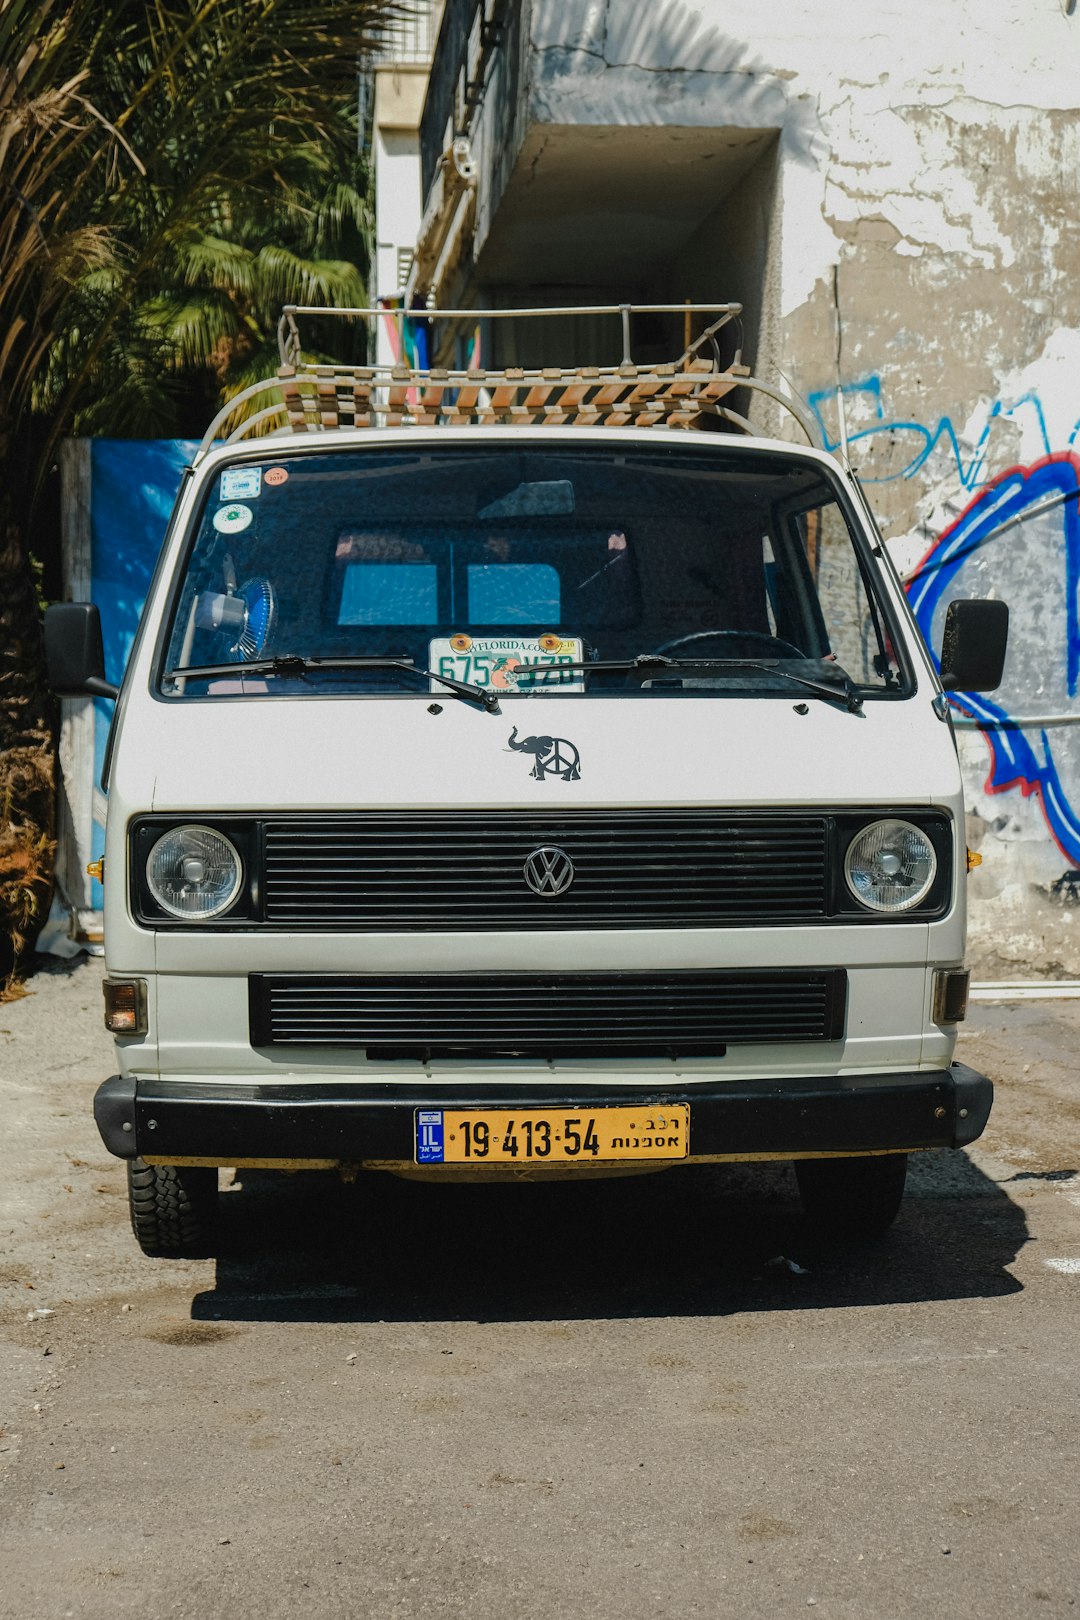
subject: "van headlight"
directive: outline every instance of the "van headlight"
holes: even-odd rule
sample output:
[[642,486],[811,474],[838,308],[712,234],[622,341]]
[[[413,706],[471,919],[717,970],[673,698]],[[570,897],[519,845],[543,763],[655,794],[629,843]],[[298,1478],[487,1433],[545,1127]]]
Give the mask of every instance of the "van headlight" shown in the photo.
[[146,861],[146,879],[151,894],[158,905],[171,916],[185,920],[200,921],[220,915],[234,902],[242,886],[243,868],[238,852],[230,840],[211,828],[199,825],[183,825],[168,831],[153,844]]
[[862,829],[848,846],[844,864],[845,876],[850,891],[861,904],[874,911],[890,913],[906,911],[919,904],[929,892],[937,872],[937,857],[928,836],[912,823],[897,819],[878,820]]

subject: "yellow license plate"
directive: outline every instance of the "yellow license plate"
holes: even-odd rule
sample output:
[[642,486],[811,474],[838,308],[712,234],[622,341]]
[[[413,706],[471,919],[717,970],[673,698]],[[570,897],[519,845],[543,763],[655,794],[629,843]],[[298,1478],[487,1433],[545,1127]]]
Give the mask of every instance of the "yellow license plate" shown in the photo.
[[689,1156],[689,1105],[597,1107],[593,1108],[433,1110],[416,1110],[415,1162],[422,1164],[508,1165],[566,1163],[588,1164],[629,1160],[676,1160]]

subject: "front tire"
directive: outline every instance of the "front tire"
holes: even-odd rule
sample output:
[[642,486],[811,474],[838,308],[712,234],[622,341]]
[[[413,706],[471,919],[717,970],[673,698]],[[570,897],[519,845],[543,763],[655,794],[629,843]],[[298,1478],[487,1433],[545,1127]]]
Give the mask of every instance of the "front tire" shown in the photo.
[[908,1156],[905,1152],[862,1157],[799,1160],[795,1162],[795,1171],[804,1212],[812,1224],[830,1237],[856,1241],[880,1236],[893,1224],[901,1204],[906,1180]]
[[148,1165],[137,1157],[128,1163],[128,1195],[132,1229],[143,1253],[150,1257],[189,1258],[212,1257],[216,1251],[218,1198],[216,1169],[170,1165]]

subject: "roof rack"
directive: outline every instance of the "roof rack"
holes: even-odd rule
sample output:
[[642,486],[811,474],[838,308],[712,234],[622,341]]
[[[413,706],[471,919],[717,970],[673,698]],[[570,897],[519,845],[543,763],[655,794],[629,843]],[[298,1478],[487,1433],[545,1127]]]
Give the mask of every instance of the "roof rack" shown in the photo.
[[[277,332],[282,363],[277,373],[241,391],[213,418],[195,457],[196,464],[218,440],[233,443],[258,434],[326,432],[338,429],[475,424],[490,425],[662,426],[693,429],[716,417],[751,435],[759,431],[747,418],[721,402],[736,389],[744,388],[768,398],[792,415],[813,447],[823,447],[819,428],[808,410],[788,393],[754,377],[737,361],[721,367],[716,333],[741,312],[741,304],[706,305],[688,303],[513,309],[428,310],[342,309],[289,305],[284,308]],[[298,316],[376,320],[389,316],[397,325],[400,355],[407,322],[548,317],[618,314],[622,321],[623,355],[618,365],[527,368],[420,368],[400,362],[365,365],[317,364],[303,361]],[[636,364],[630,350],[631,316],[644,313],[715,317],[674,362]]]

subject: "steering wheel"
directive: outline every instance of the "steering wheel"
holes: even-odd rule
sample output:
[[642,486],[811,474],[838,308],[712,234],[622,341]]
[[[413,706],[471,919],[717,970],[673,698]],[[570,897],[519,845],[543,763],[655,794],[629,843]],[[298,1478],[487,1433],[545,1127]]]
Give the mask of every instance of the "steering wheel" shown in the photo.
[[767,632],[736,629],[710,629],[672,639],[653,650],[657,656],[663,656],[702,641],[721,639],[750,640],[769,644],[773,647],[783,648],[799,659],[805,658],[805,653],[791,642]]

